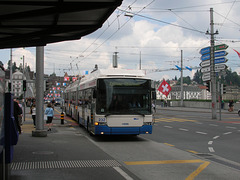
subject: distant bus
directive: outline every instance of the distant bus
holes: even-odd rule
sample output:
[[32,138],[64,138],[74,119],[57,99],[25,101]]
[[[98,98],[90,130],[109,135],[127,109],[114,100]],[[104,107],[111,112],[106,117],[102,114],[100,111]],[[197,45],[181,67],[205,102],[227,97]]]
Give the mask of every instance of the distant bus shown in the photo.
[[152,97],[155,97],[155,89],[152,88],[152,82],[150,78],[146,78],[144,72],[140,70],[107,69],[109,70],[97,70],[68,86],[65,90],[64,94],[65,104],[64,109],[66,114],[70,116],[82,126],[86,128],[89,133],[95,135],[127,135],[152,134],[153,114],[151,106],[152,102]]

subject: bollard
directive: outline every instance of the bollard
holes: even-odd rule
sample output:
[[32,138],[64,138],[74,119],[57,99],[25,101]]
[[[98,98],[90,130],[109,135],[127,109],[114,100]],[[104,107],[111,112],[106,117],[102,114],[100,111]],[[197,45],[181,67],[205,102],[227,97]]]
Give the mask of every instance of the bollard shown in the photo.
[[64,113],[61,113],[61,124],[64,124]]

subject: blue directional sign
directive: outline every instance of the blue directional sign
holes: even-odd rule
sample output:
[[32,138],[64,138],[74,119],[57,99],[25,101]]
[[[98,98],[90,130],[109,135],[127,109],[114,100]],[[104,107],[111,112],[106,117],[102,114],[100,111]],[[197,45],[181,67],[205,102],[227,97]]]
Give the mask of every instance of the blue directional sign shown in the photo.
[[[226,56],[228,53],[225,51],[217,51],[219,52],[215,52],[214,55],[215,59],[217,57]],[[203,61],[211,59],[210,58],[210,54],[205,54],[201,56],[201,60]]]
[[202,55],[201,58],[202,61],[209,60],[210,58],[210,54],[204,54],[206,55]]
[[207,48],[202,48],[199,53],[203,55],[204,54],[210,53],[211,49],[210,47],[205,47]]
[[218,58],[214,60],[214,62],[215,64],[224,63],[228,61],[228,59],[224,57],[220,58]]

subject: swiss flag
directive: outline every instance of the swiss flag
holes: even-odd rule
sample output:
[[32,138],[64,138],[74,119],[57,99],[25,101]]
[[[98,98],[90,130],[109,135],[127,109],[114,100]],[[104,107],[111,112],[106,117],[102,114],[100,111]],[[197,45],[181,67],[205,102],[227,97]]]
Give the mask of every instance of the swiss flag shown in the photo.
[[172,88],[170,86],[165,80],[163,80],[158,89],[158,91],[159,91],[163,94],[167,96],[168,96],[168,95],[170,92]]

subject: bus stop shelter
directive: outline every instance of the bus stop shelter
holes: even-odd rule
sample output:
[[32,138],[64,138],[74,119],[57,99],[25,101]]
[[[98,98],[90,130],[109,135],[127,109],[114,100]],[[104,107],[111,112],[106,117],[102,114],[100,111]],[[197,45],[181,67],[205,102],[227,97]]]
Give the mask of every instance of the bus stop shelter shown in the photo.
[[[64,41],[81,39],[81,37],[91,33],[102,27],[103,24],[114,11],[117,7],[121,5],[122,0],[0,0],[0,49],[16,48],[23,47],[36,47],[36,73],[37,75],[36,80],[37,98],[36,96],[37,104],[37,114],[36,118],[37,124],[36,131],[40,136],[44,134],[43,113],[42,105],[43,103],[43,88],[44,62],[43,47],[50,43],[54,43]],[[0,171],[6,168],[4,162],[0,162]],[[0,152],[3,151],[2,146],[0,146]],[[0,179],[4,179],[6,177],[0,177]],[[0,128],[1,132],[5,130]]]

